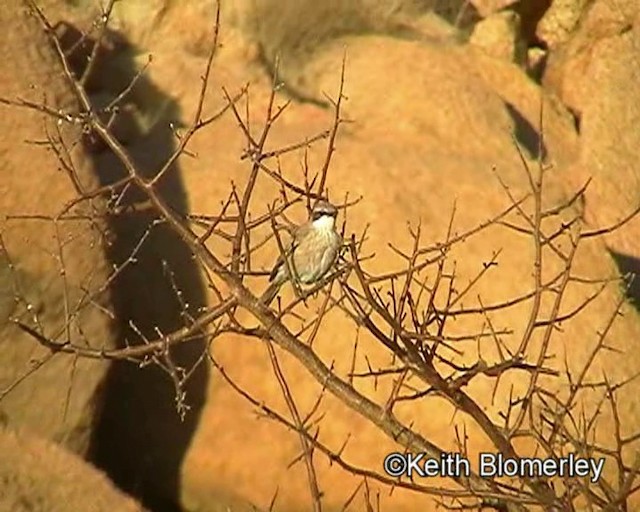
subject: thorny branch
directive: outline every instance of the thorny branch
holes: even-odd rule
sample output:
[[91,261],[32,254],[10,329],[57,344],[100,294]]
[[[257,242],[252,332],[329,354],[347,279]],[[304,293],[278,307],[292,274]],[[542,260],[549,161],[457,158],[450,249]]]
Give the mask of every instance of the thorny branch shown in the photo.
[[[631,381],[611,383],[605,374],[595,383],[592,368],[602,351],[609,350],[608,334],[624,303],[622,298],[604,329],[595,334],[595,347],[577,375],[567,362],[563,372],[554,367],[551,346],[563,324],[580,319],[592,302],[619,279],[615,277],[587,278],[574,274],[574,263],[579,246],[586,239],[612,232],[637,215],[640,208],[609,228],[584,231],[572,209],[588,182],[564,203],[543,210],[546,169],[542,162],[533,170],[518,149],[529,190],[515,193],[495,175],[507,198],[503,210],[460,233],[454,230],[455,206],[444,240],[424,246],[422,225],[410,231],[410,252],[391,247],[401,264],[378,275],[368,271],[364,248],[367,234],[350,236],[335,271],[311,290],[302,290],[276,313],[262,303],[250,287],[250,277],[266,273],[252,268],[252,256],[274,237],[282,255],[285,251],[275,224],[297,205],[327,194],[326,186],[340,126],[346,63],[343,58],[337,97],[330,100],[334,114],[331,128],[279,148],[269,147],[270,133],[291,103],[278,106],[278,81],[274,81],[261,132],[255,137],[248,119],[249,86],[233,94],[223,88],[224,105],[206,117],[207,89],[219,39],[220,13],[218,5],[212,27],[211,49],[206,61],[196,108],[186,131],[179,136],[176,148],[151,178],[140,173],[126,147],[113,134],[112,123],[118,107],[135,86],[144,69],[108,104],[109,121],[94,107],[84,85],[96,62],[114,2],[105,7],[87,66],[80,75],[71,68],[68,49],[63,48],[44,12],[31,0],[25,0],[53,46],[67,82],[79,103],[77,112],[64,112],[44,103],[21,98],[0,98],[1,105],[37,111],[53,122],[79,126],[100,138],[126,170],[125,177],[89,190],[82,183],[67,141],[58,132],[47,131],[47,141],[78,194],[54,216],[11,216],[4,221],[52,222],[56,229],[61,222],[87,221],[95,227],[99,218],[120,215],[126,209],[121,199],[132,186],[142,192],[157,218],[153,225],[165,224],[188,246],[218,302],[191,315],[175,285],[174,289],[185,318],[183,327],[120,349],[107,349],[97,340],[76,341],[71,326],[83,308],[91,307],[125,268],[133,262],[140,247],[147,243],[147,231],[129,257],[94,289],[87,288],[76,305],[65,292],[71,285],[65,281],[63,327],[42,326],[35,314],[14,317],[17,326],[50,351],[50,355],[0,392],[0,400],[58,353],[102,360],[121,360],[162,366],[174,383],[178,412],[187,413],[183,385],[190,372],[173,364],[171,348],[204,335],[210,342],[228,332],[264,343],[290,418],[238,386],[208,350],[205,356],[238,394],[269,418],[298,434],[314,509],[322,510],[323,494],[315,465],[317,452],[363,481],[353,493],[363,492],[369,507],[370,482],[451,500],[442,506],[458,509],[524,510],[531,505],[547,510],[574,510],[581,499],[605,511],[625,507],[629,496],[637,490],[638,456],[630,465],[624,455],[640,438],[640,434],[622,436],[616,394]],[[464,419],[466,429],[473,423],[506,458],[523,457],[515,442],[519,437],[535,441],[539,456],[559,457],[569,444],[577,454],[604,454],[616,462],[617,481],[602,480],[589,486],[579,480],[565,479],[563,491],[546,479],[523,476],[510,479],[485,479],[476,471],[453,477],[454,487],[424,485],[349,463],[341,452],[323,444],[317,416],[325,393],[330,393],[352,411],[365,418],[406,452],[419,452],[438,459],[446,452],[411,425],[398,420],[397,407],[413,406],[418,410],[433,397],[445,398]],[[185,215],[174,211],[159,191],[158,184],[187,150],[194,135],[227,114],[233,116],[247,146],[241,157],[248,165],[247,181],[242,187],[233,186],[217,214]],[[518,236],[528,237],[533,247],[532,282],[517,296],[488,304],[478,291],[482,283],[499,273],[503,250],[497,247],[472,277],[459,275],[452,253],[489,229],[505,229]],[[349,374],[342,375],[320,358],[313,346],[329,314],[347,317],[361,336],[365,332],[390,354],[387,367],[373,368],[355,338]],[[592,440],[597,414],[588,419],[575,413],[586,390],[599,389],[615,424],[615,449],[606,448]],[[291,355],[323,389],[310,411],[301,412],[278,356],[278,349]],[[525,391],[511,394],[498,420],[486,411],[489,404],[475,398],[471,388],[484,378],[494,382],[492,404],[500,384],[516,373],[526,385]],[[305,156],[302,183],[284,176],[280,167],[281,156],[303,151]],[[263,178],[280,186],[280,198],[265,212],[255,201],[255,189]],[[356,378],[388,383],[389,393],[378,401],[357,391]],[[326,149],[320,171],[311,180],[307,151],[326,140]],[[565,300],[570,286],[595,287],[580,304],[567,310]],[[515,307],[528,309],[526,325],[497,328]],[[321,306],[313,317],[300,312],[308,297],[321,294]],[[480,327],[460,335],[453,324],[461,318],[474,318]],[[259,325],[242,326],[236,313],[240,308],[249,312]],[[304,326],[297,332],[286,326],[288,318],[305,318]],[[478,359],[465,365],[460,360],[475,344]],[[230,245],[229,258],[213,250],[216,241]],[[484,359],[480,346],[496,346],[490,361]],[[553,391],[561,380],[569,384],[566,396]],[[65,268],[60,235],[56,261]],[[356,371],[356,360],[366,359],[368,371]],[[244,117],[238,105],[242,97],[248,101]],[[98,207],[99,199],[107,197],[106,205]]]

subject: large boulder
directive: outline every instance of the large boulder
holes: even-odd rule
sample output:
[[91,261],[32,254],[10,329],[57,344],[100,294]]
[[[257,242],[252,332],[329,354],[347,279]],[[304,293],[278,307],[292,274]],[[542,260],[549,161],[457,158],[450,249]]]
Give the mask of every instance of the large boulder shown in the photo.
[[[54,153],[43,143],[47,138],[64,140],[75,167],[78,185],[86,190],[98,186],[92,163],[81,142],[82,127],[49,118],[41,111],[2,103],[0,107],[0,148],[2,175],[0,182],[0,298],[0,412],[10,425],[34,431],[41,436],[61,443],[80,454],[87,453],[94,423],[101,410],[101,392],[108,368],[105,361],[81,359],[69,354],[53,353],[16,325],[16,320],[52,340],[109,349],[115,346],[110,290],[104,285],[112,270],[103,249],[109,235],[104,220],[91,217],[100,207],[100,200],[80,203],[58,218],[79,194],[71,178]],[[18,103],[22,101],[43,102],[54,111],[73,112],[78,108],[74,96],[39,22],[29,14],[22,1],[10,0],[0,14],[0,98]]]
[[123,512],[143,512],[145,509],[131,498],[120,492],[106,476],[76,455],[55,444],[24,432],[0,428],[0,449],[2,453],[0,460],[0,509],[15,512],[74,512],[79,510],[95,512],[110,512],[115,510]]
[[[521,144],[528,164],[537,173],[536,157],[545,156],[555,167],[546,172],[543,205],[548,208],[566,202],[580,186],[567,171],[579,155],[579,139],[570,113],[513,65],[494,60],[473,49],[443,41],[418,42],[371,36],[345,38],[317,53],[305,64],[305,81],[314,94],[337,92],[343,48],[347,44],[345,117],[352,121],[341,128],[328,184],[333,198],[364,196],[362,201],[348,211],[348,232],[359,232],[369,223],[367,249],[376,255],[366,268],[382,271],[400,263],[387,244],[408,247],[406,221],[420,221],[425,241],[443,240],[455,201],[457,232],[490,218],[508,205],[508,198],[496,180],[497,173],[517,196],[528,191],[528,179],[513,142],[513,136]],[[184,466],[184,504],[193,509],[216,510],[206,505],[215,498],[226,497],[230,503],[247,502],[266,509],[278,488],[276,506],[282,510],[310,509],[306,472],[290,465],[300,451],[297,435],[264,418],[256,417],[254,408],[214,373],[205,409]],[[621,382],[636,374],[640,366],[629,354],[640,332],[638,314],[626,304],[608,337],[616,350],[598,351],[598,334],[614,313],[621,291],[612,283],[575,318],[567,321],[552,337],[553,356],[544,365],[559,376],[542,378],[546,391],[564,399],[570,392],[570,380],[596,355],[587,375],[596,382],[605,373],[610,382]],[[533,248],[532,239],[497,225],[469,241],[452,254],[459,283],[468,283],[495,251],[502,250],[495,274],[476,289],[485,304],[519,296],[532,290]],[[249,172],[238,158],[245,143],[231,115],[195,138],[193,149],[200,159],[185,161],[184,176],[195,213],[216,212],[232,181],[241,187]],[[366,470],[379,471],[385,454],[399,448],[368,422],[331,397],[323,398],[319,440],[336,451],[347,442],[343,455],[346,461]],[[232,335],[216,339],[212,353],[232,378],[260,402],[286,412],[264,345]],[[465,432],[470,453],[495,450],[475,423],[435,396],[399,409],[400,416],[432,441],[447,450],[456,451],[456,432]],[[345,379],[350,369],[357,328],[336,310],[330,314],[314,346],[324,361]],[[270,139],[271,147],[279,147],[316,134],[331,123],[331,112],[309,105],[295,105],[283,117]],[[524,393],[529,379],[525,371],[501,379],[496,391],[493,379],[475,381],[466,389],[497,423],[511,395]],[[362,481],[316,455],[318,476],[327,510],[339,510]],[[616,267],[601,240],[583,241],[575,259],[576,272],[585,279],[617,275]],[[322,388],[297,362],[283,354],[279,355],[298,407],[304,413],[312,407]],[[219,52],[210,95],[213,105],[220,105],[219,86],[241,83],[241,65],[227,35],[227,46]],[[396,488],[392,494],[380,492],[381,507],[396,510],[435,509],[434,501]],[[360,330],[355,371],[366,372],[368,361],[375,367],[388,362],[389,354]],[[502,328],[514,331],[505,342],[513,351],[527,324],[530,302],[495,317]],[[156,70],[156,78],[171,90],[173,83],[195,83],[200,69],[196,61]],[[618,391],[618,413],[625,427],[635,432],[640,424],[632,398],[636,392],[630,383]],[[499,358],[490,343],[464,347],[458,365]],[[594,289],[575,282],[567,287],[562,312],[588,300]],[[270,85],[265,77],[251,82],[251,105],[254,112],[264,112]],[[361,380],[356,386],[367,396],[384,403],[392,382],[378,381]],[[256,216],[278,193],[262,175],[253,201]],[[287,178],[300,180],[301,153],[282,157],[280,164]],[[596,439],[611,448],[609,433],[616,423],[610,412],[602,412]],[[579,399],[587,417],[599,409],[604,392],[583,392]],[[545,278],[561,270],[563,263],[545,251]],[[456,332],[479,330],[482,320],[456,321]],[[324,152],[319,148],[308,153],[312,170],[319,169]],[[267,268],[277,249],[256,257],[253,264]],[[584,214],[579,202],[565,212],[564,220]],[[539,155],[541,105],[543,109],[544,150]],[[535,454],[533,444],[521,443],[521,454]],[[612,462],[607,463],[607,478],[616,477]],[[542,346],[537,336],[530,357]],[[312,302],[307,311],[311,315],[320,303]],[[543,312],[551,311],[550,299],[544,302]],[[194,105],[193,95],[183,105]],[[436,479],[424,483],[444,485]],[[364,509],[363,500],[355,508]]]
[[[568,202],[587,177],[572,171],[586,150],[568,108],[527,77],[519,67],[459,42],[445,33],[413,38],[369,31],[365,37],[339,32],[302,52],[301,68],[292,70],[307,99],[321,99],[323,92],[336,97],[345,43],[347,48],[344,117],[352,121],[341,126],[327,183],[333,199],[363,197],[347,211],[347,233],[361,233],[369,223],[365,253],[376,255],[364,265],[373,273],[398,268],[404,262],[388,245],[410,249],[407,222],[420,223],[425,245],[444,240],[455,203],[454,232],[460,233],[491,218],[511,204],[499,178],[517,198],[531,190],[525,163],[534,175],[539,171],[538,158],[554,164],[546,171],[541,206],[548,209]],[[185,457],[166,458],[152,451],[174,442],[171,429],[149,427],[154,442],[138,445],[131,440],[145,440],[143,430],[131,434],[131,419],[114,413],[102,435],[111,437],[112,456],[123,460],[135,453],[137,469],[124,484],[133,487],[144,468],[144,485],[162,493],[169,475],[180,477],[179,495],[184,508],[203,511],[267,509],[276,493],[275,510],[292,511],[311,509],[307,473],[300,467],[298,434],[256,413],[256,409],[214,371],[189,437],[178,438]],[[559,314],[564,315],[585,304],[553,331],[547,348],[541,330],[551,311],[557,287],[544,292],[538,328],[526,353],[529,364],[546,354],[539,393],[533,397],[533,418],[539,418],[548,397],[566,400],[585,367],[584,388],[578,392],[575,419],[597,417],[597,429],[587,435],[604,449],[616,449],[611,432],[621,424],[627,437],[640,429],[634,380],[616,389],[616,415],[608,408],[606,382],[619,385],[639,373],[640,361],[633,356],[640,329],[638,314],[627,302],[615,313],[622,296],[617,280],[600,287],[599,279],[617,277],[617,268],[601,239],[581,240]],[[154,2],[149,9],[163,15],[121,17],[145,51],[138,55],[141,64],[149,51],[155,56],[147,77],[155,90],[172,92],[185,122],[197,104],[206,51],[206,30],[212,17],[197,18],[191,9],[161,8]],[[532,292],[535,245],[528,235],[497,223],[451,250],[447,271],[455,270],[458,290],[464,288],[487,265],[487,275],[478,281],[463,305],[495,304]],[[215,215],[234,184],[242,188],[249,175],[248,162],[239,158],[247,144],[234,116],[228,114],[196,135],[188,149],[195,158],[181,159],[180,175],[191,213]],[[251,117],[254,128],[263,118],[273,82],[257,59],[255,26],[237,20],[236,29],[224,24],[205,103],[205,116],[225,105],[221,86],[232,94],[249,80]],[[381,472],[384,455],[403,447],[327,392],[317,412],[323,415],[317,440],[340,454],[347,463],[367,471]],[[283,414],[289,414],[263,341],[229,334],[216,338],[210,352],[229,376],[260,403]],[[463,436],[470,455],[497,450],[473,419],[433,393],[395,408],[396,416],[446,451],[459,451],[458,436]],[[390,364],[390,353],[336,308],[329,313],[313,346],[322,361],[346,381],[352,368],[362,373]],[[526,368],[500,376],[480,376],[463,388],[493,422],[502,423],[510,399],[525,395],[532,374]],[[293,103],[274,127],[268,148],[283,147],[319,133],[331,125],[333,113],[317,101]],[[516,349],[529,321],[532,301],[524,301],[504,311],[459,317],[448,334],[486,331],[488,318],[500,335],[503,351]],[[326,510],[339,510],[363,481],[316,452],[316,471]],[[311,410],[324,388],[296,360],[278,349],[277,353],[301,416]],[[369,492],[383,510],[434,510],[438,499],[397,488],[392,491],[369,478]],[[501,354],[493,339],[482,338],[457,343],[458,355],[449,354],[454,364],[497,363]],[[147,316],[151,328],[165,310],[154,304],[142,273],[121,291],[138,317]],[[265,212],[280,191],[272,179],[260,174],[250,208],[253,218]],[[357,390],[378,403],[384,403],[394,383],[391,377],[353,379]],[[595,208],[576,201],[543,224],[547,233]],[[284,176],[301,184],[303,151],[282,155],[279,162]],[[274,34],[276,41],[297,40],[313,21],[292,18]],[[543,281],[560,272],[566,263],[547,247],[543,251]],[[268,269],[278,251],[273,243],[254,254],[254,269]],[[320,143],[309,149],[308,160],[312,172],[319,170],[326,151]],[[537,444],[524,438],[516,447],[521,455],[535,455]],[[229,244],[213,239],[208,246],[223,259],[229,253]],[[322,298],[309,300],[299,314],[310,318],[321,304]],[[142,388],[137,403],[169,399]],[[359,489],[352,508],[365,510],[365,488]],[[616,483],[615,462],[608,461],[604,476]],[[454,487],[447,479],[433,478],[420,484]],[[257,295],[264,289],[265,281],[247,280]],[[615,316],[603,347],[598,336]],[[188,25],[187,44],[173,27]],[[558,237],[557,248],[569,251],[570,239]],[[128,376],[125,387],[136,388],[135,367]],[[258,47],[276,49],[279,44],[258,39]],[[302,206],[290,216],[297,222],[305,220]],[[300,7],[282,3],[283,13],[297,12]],[[256,322],[244,311],[236,316],[244,323]],[[607,216],[610,206],[602,201],[596,210]],[[288,319],[287,326],[297,330],[302,322]],[[498,250],[498,266],[487,264]],[[158,155],[153,150],[139,151],[151,158]],[[151,19],[156,28],[148,31],[144,24]],[[261,38],[269,35],[268,27],[261,27]],[[208,302],[214,305],[218,299],[210,292]],[[292,298],[288,287],[282,300]],[[625,447],[625,460],[634,447]],[[278,105],[288,97],[279,93]],[[517,216],[508,220],[524,225]],[[158,128],[170,121],[158,119]]]
[[[586,219],[593,226],[614,226],[640,207],[640,170],[637,157],[637,148],[640,142],[637,126],[640,115],[640,83],[638,74],[640,38],[640,6],[634,1],[620,2],[596,1],[581,15],[581,23],[566,41],[551,52],[547,71],[544,77],[545,86],[556,94],[576,115],[580,130],[580,155],[571,171],[575,184],[589,177],[593,179],[586,193]],[[606,237],[607,245],[615,253],[623,271],[640,272],[640,246],[637,235],[640,225],[640,218],[636,217]],[[640,298],[637,281],[633,290],[636,299]]]

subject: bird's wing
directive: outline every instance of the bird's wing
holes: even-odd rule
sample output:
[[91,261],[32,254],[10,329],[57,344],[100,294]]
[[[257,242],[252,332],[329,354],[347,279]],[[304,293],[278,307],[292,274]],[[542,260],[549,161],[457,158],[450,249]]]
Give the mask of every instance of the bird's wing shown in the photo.
[[288,259],[297,245],[298,245],[299,241],[304,234],[303,228],[306,227],[304,225],[296,228],[293,233],[293,238],[289,246],[284,248],[284,256],[282,251],[278,256],[269,276],[269,281],[273,281],[277,275],[278,271],[283,265],[285,261],[284,258],[285,254]]
[[325,250],[322,256],[321,268],[325,269],[322,277],[334,266],[338,258],[343,242],[342,236],[336,233],[334,243],[330,244]]

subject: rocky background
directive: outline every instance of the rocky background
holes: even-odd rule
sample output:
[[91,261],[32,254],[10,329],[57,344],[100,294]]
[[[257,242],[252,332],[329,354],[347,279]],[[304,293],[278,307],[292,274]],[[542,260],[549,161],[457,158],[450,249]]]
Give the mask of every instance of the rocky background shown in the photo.
[[[406,223],[420,220],[425,239],[443,238],[455,200],[459,230],[477,224],[504,209],[506,198],[496,175],[518,193],[529,185],[514,139],[533,167],[540,156],[552,163],[544,190],[545,205],[561,204],[590,179],[583,202],[573,205],[589,229],[612,225],[640,206],[640,130],[640,4],[635,0],[547,0],[446,2],[442,0],[241,0],[222,2],[221,40],[206,98],[209,113],[224,105],[223,86],[232,94],[249,82],[255,123],[263,116],[276,67],[284,86],[277,98],[294,102],[273,133],[274,148],[308,138],[330,127],[333,115],[325,96],[337,94],[342,58],[346,54],[344,115],[352,121],[341,128],[329,179],[332,198],[363,197],[348,213],[348,231],[359,232],[369,223],[369,249],[377,255],[370,267],[385,270],[397,260],[387,243],[407,244]],[[310,510],[307,479],[299,464],[289,467],[300,451],[298,436],[260,416],[214,372],[202,365],[187,386],[189,410],[184,422],[176,415],[172,383],[160,370],[49,354],[9,320],[37,317],[53,337],[65,313],[67,283],[103,282],[113,264],[125,260],[151,220],[143,206],[128,217],[96,226],[81,222],[57,225],[6,217],[28,214],[55,215],[75,194],[55,156],[32,143],[43,137],[42,115],[0,103],[0,231],[0,414],[8,429],[0,431],[3,458],[0,496],[10,496],[6,510],[80,510],[73,500],[84,493],[91,502],[112,503],[112,510],[141,510],[80,458],[88,460],[151,510],[222,511],[267,510],[277,488],[274,511]],[[116,4],[104,56],[88,84],[94,101],[109,102],[152,55],[152,62],[131,97],[116,132],[143,170],[160,165],[176,145],[168,124],[188,123],[198,100],[201,77],[210,46],[215,4],[208,0],[124,0]],[[146,332],[172,332],[181,322],[166,268],[167,262],[190,307],[197,308],[211,301],[204,278],[170,230],[155,230],[135,265],[94,297],[100,305],[76,317],[71,336],[79,341],[99,339],[105,348],[121,346],[132,321]],[[198,134],[163,185],[163,193],[178,210],[199,214],[217,212],[231,185],[247,179],[248,165],[240,159],[244,140],[233,117],[229,114]],[[67,108],[74,103],[41,29],[18,0],[10,0],[0,13],[0,98],[46,97]],[[457,257],[459,275],[472,276],[497,248],[502,250],[496,275],[479,289],[488,302],[520,295],[530,282],[532,249],[527,238],[495,229],[469,242]],[[326,399],[321,441],[337,450],[351,436],[344,456],[355,465],[379,471],[384,454],[394,450],[394,443],[334,399]],[[215,356],[241,385],[275,408],[284,407],[264,346],[227,335],[213,344]],[[615,275],[640,269],[640,219],[635,218],[604,238],[590,239],[579,251],[575,266],[583,276]],[[557,369],[581,367],[622,293],[612,286],[591,302],[579,322],[567,322],[554,350]],[[640,318],[630,301],[611,330],[611,350],[601,354],[593,371],[618,383],[639,372]],[[405,412],[404,418],[444,449],[455,450],[453,428],[466,424],[445,401],[430,400]],[[60,31],[72,39],[74,27],[85,31],[98,11],[92,0],[42,0],[40,4],[52,23],[65,22]],[[344,373],[350,365],[354,328],[337,315],[316,346],[320,356]],[[339,510],[361,481],[319,457],[317,470],[326,510]],[[113,157],[102,147],[75,148],[86,184],[107,179],[116,171]],[[435,510],[435,502],[400,489],[379,494],[381,511]],[[300,408],[312,405],[320,388],[298,365],[282,356]],[[619,400],[619,418],[628,433],[640,430],[637,384],[630,384]],[[529,310],[518,307],[500,323],[521,333]],[[268,205],[278,194],[266,181],[257,188],[254,203]],[[467,432],[474,452],[492,449],[488,441],[473,429]],[[198,340],[178,354],[183,362],[194,362],[204,342]],[[382,361],[384,353],[370,339],[360,343],[371,361]],[[589,292],[576,284],[568,290],[568,303],[578,304]],[[282,159],[291,174],[300,173],[300,154]],[[489,383],[468,390],[475,397],[489,397],[493,388]],[[113,243],[102,245],[94,230],[109,230]],[[360,391],[384,397],[384,391],[364,382]],[[488,411],[499,411],[501,398],[484,401]],[[38,495],[39,508],[15,504]],[[612,419],[603,419],[601,435],[610,436]],[[321,162],[322,151],[310,151],[311,165]],[[360,494],[349,510],[366,510]],[[262,255],[266,269],[274,253]]]

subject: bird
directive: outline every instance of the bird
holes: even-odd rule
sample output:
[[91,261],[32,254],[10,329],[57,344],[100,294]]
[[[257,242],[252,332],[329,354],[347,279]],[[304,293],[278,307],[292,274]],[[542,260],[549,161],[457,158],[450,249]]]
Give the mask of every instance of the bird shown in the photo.
[[337,259],[343,243],[342,237],[335,229],[335,222],[338,210],[334,205],[322,199],[316,202],[311,211],[309,220],[294,230],[292,242],[284,252],[287,260],[280,254],[274,265],[269,277],[269,286],[259,299],[267,306],[276,297],[282,285],[291,279],[290,270],[294,275],[294,279],[301,285],[312,285],[318,283],[334,265]]

